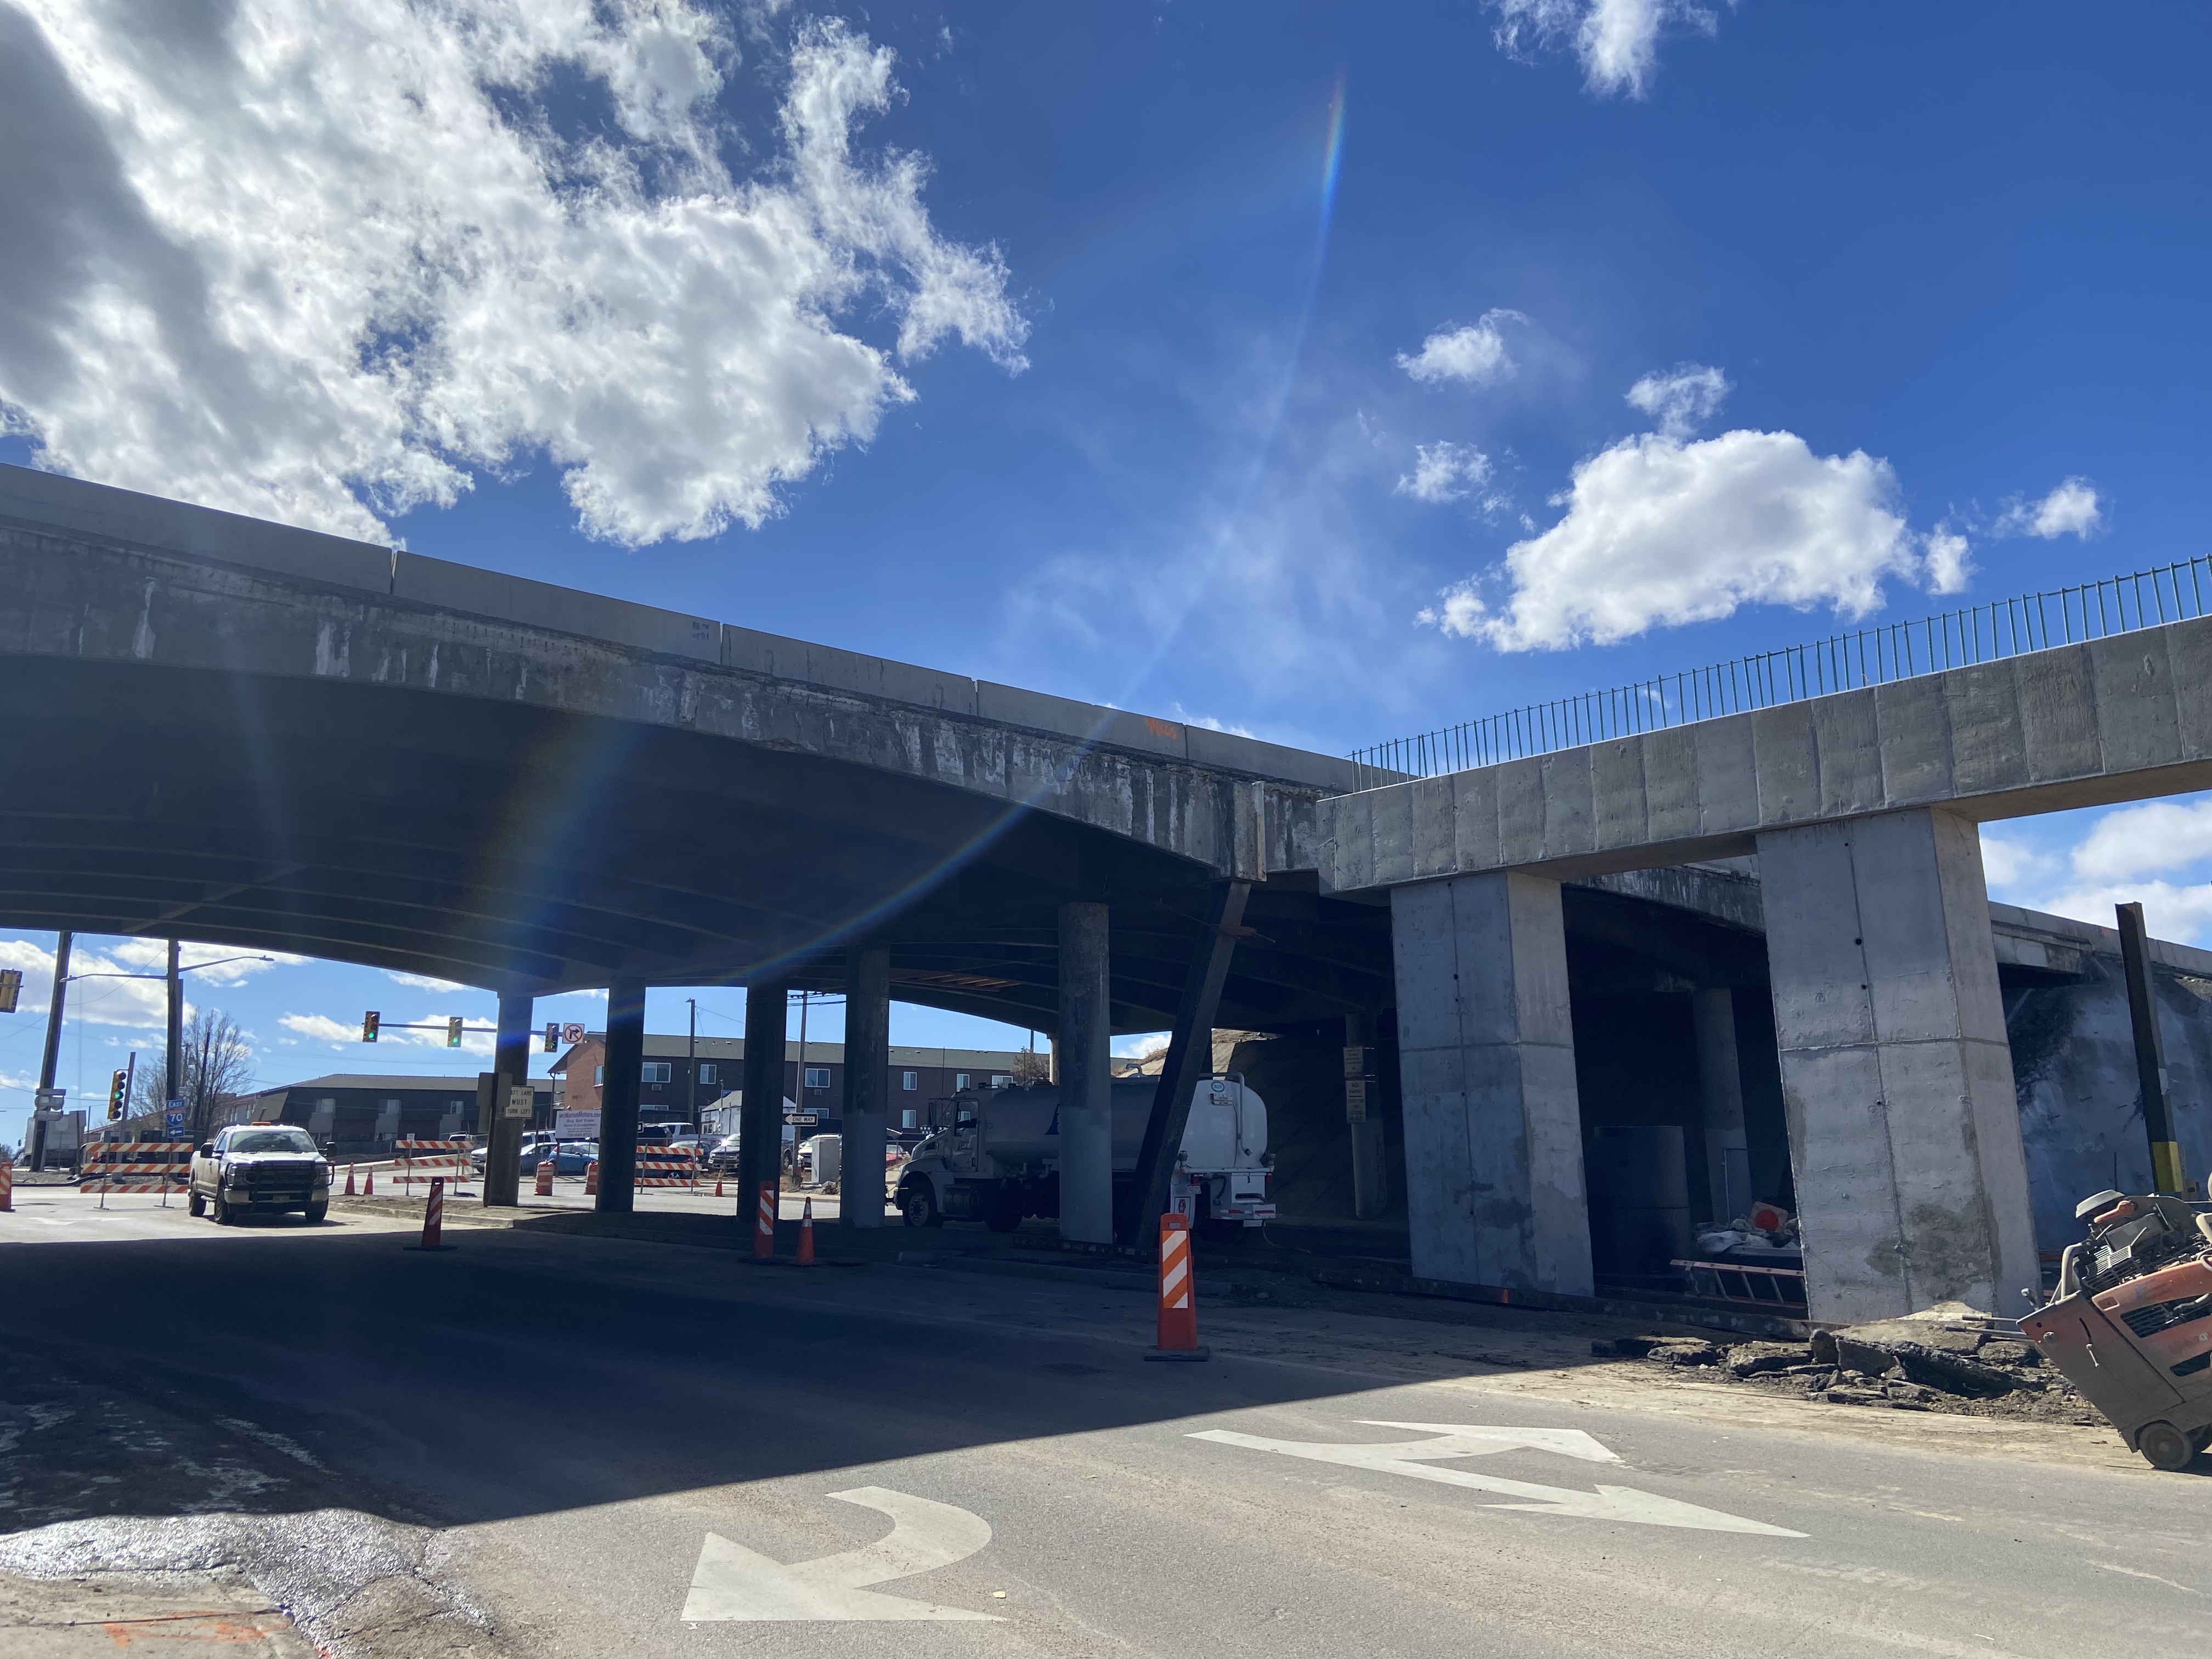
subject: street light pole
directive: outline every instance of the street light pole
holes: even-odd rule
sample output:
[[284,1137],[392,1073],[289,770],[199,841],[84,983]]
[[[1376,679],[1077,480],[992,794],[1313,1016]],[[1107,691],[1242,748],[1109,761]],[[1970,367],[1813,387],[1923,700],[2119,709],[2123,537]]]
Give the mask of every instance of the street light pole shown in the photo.
[[181,1058],[183,1018],[179,942],[173,937],[167,941],[167,1024],[163,1110],[174,1109],[180,1101],[182,1083]]
[[697,1129],[699,1117],[697,1096],[698,1073],[696,1054],[696,999],[687,999],[690,1011],[689,1036],[687,1045],[687,1115],[690,1127]]
[[58,1058],[58,1049],[64,1024],[69,969],[73,945],[73,932],[63,931],[58,933],[53,982],[50,999],[49,1018],[27,1153],[29,1168],[34,1171],[43,1170],[46,1140],[46,1123],[36,1113],[50,1108]]

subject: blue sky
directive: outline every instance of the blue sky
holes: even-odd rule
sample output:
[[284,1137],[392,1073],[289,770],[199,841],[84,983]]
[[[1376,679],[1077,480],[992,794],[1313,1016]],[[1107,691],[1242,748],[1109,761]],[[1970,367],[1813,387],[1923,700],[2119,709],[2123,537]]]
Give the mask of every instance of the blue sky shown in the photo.
[[[228,33],[163,12],[174,40],[62,0],[0,0],[0,51],[46,110],[15,189],[15,300],[0,309],[0,456],[921,663],[1335,751],[1551,696],[2204,551],[2209,14],[2201,7],[1684,5],[1667,0],[1507,0],[1507,4],[829,7],[408,5],[366,0],[338,19],[300,0],[238,0]],[[2087,915],[2140,891],[2161,932],[2212,943],[2212,807],[2185,802],[1996,827],[1988,836],[1994,892]],[[319,1041],[300,1022],[489,1013],[489,1000],[329,964],[271,964],[207,993],[251,1029],[265,1082],[396,1055]],[[140,1010],[85,1021],[82,1090],[104,1078]],[[900,1041],[983,1041],[979,1024],[908,1011]],[[0,1030],[0,1084],[35,1068],[36,1019]],[[50,937],[8,945],[32,972]]]

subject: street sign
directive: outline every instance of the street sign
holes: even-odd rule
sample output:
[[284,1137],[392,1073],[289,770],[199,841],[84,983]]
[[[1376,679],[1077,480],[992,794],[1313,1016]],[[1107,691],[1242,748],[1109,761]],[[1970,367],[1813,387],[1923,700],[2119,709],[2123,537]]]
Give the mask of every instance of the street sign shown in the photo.
[[46,1088],[34,1090],[34,1109],[40,1112],[59,1111],[65,1109],[66,1088]]
[[799,1126],[814,1126],[819,1121],[818,1114],[810,1113],[790,1112],[784,1115],[784,1121],[788,1124]]
[[185,1113],[180,1109],[165,1109],[165,1133],[173,1139],[180,1139],[185,1132]]
[[561,1028],[562,1040],[567,1043],[573,1044],[580,1042],[585,1040],[586,1033],[585,1025],[580,1023],[566,1023]]
[[527,1120],[533,1115],[535,1102],[535,1091],[528,1085],[511,1085],[508,1091],[504,1115],[507,1118]]

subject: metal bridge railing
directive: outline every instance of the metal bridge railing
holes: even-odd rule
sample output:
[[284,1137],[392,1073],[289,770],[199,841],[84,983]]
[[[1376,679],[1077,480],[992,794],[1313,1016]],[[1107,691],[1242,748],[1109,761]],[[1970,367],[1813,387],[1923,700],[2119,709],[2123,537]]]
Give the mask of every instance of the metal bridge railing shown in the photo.
[[2205,595],[2212,587],[2212,555],[2126,575],[2015,598],[1737,659],[1725,663],[1540,703],[1352,751],[1360,788],[1449,773],[1973,665],[2208,614]]

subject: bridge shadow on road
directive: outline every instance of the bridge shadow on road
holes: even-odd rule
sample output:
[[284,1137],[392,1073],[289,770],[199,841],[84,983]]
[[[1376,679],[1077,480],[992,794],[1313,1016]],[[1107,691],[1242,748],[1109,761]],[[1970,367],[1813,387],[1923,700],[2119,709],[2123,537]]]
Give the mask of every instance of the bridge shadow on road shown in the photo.
[[[1319,1400],[1437,1376],[1494,1374],[1505,1367],[1452,1353],[1544,1329],[1547,1316],[1486,1310],[1486,1333],[1437,1328],[1421,1376],[1383,1374],[1354,1353],[1334,1369],[1329,1325],[1356,1342],[1357,1316],[1282,1314],[1306,1363],[1146,1364],[1152,1301],[1134,1274],[1074,1283],[895,1265],[763,1270],[735,1252],[470,1228],[448,1233],[459,1248],[436,1255],[405,1250],[404,1234],[334,1223],[0,1250],[0,1386],[15,1438],[0,1452],[0,1529],[88,1516],[296,1512],[335,1504],[423,1524],[460,1524],[1262,1406]],[[1570,1363],[1554,1336],[1542,1364]]]

